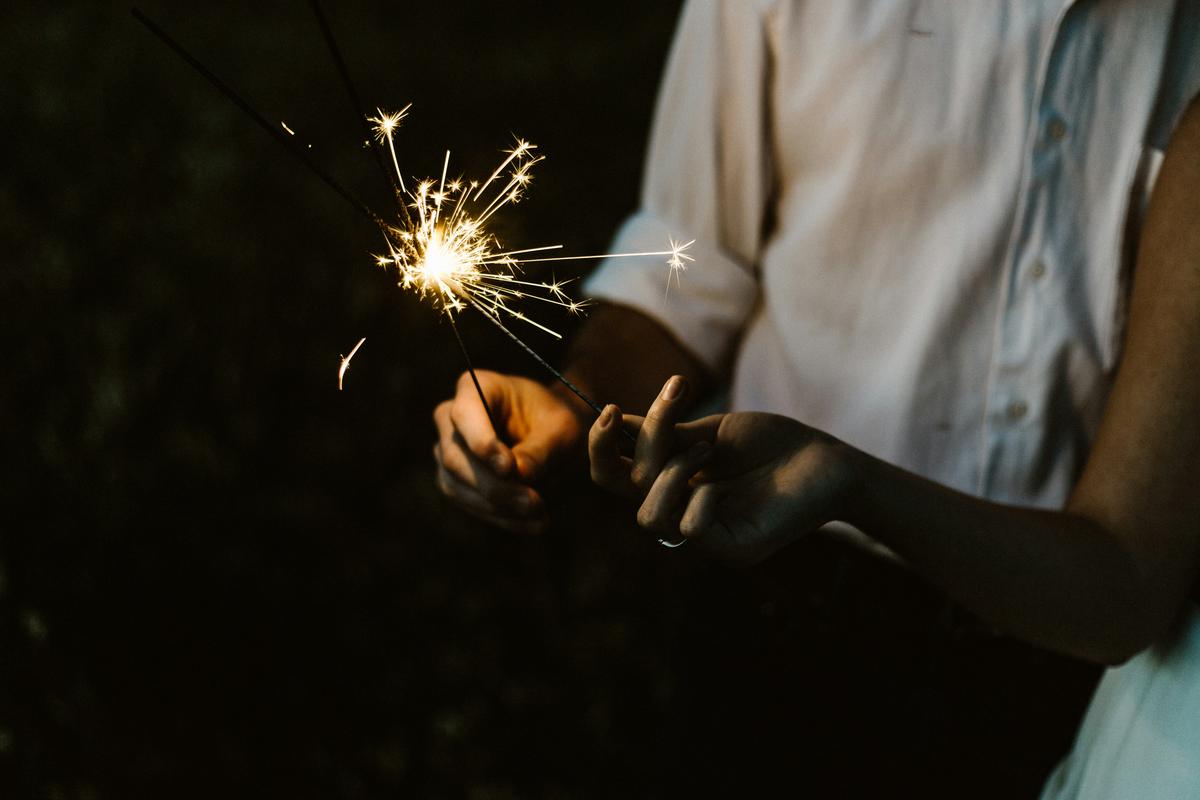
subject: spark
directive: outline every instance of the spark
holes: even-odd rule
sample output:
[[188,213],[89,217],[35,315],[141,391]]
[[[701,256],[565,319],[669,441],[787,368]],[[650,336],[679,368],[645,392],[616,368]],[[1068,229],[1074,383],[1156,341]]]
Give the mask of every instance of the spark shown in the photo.
[[694,243],[694,239],[684,243],[677,242],[673,237],[669,239],[670,253],[667,263],[670,270],[667,279],[666,291],[669,292],[671,278],[675,279],[677,286],[681,281],[681,275],[687,268],[687,263],[694,262],[694,258],[685,252]]
[[671,239],[667,250],[633,253],[548,256],[534,254],[563,249],[559,244],[506,250],[487,226],[492,217],[507,206],[519,203],[532,181],[532,168],[543,160],[533,143],[517,137],[493,172],[483,182],[450,176],[450,151],[445,154],[439,179],[425,179],[406,189],[395,147],[395,134],[412,104],[395,113],[377,109],[377,116],[368,117],[376,142],[387,145],[399,187],[397,201],[401,213],[397,223],[381,226],[387,252],[374,255],[378,266],[396,271],[398,285],[430,300],[449,316],[464,309],[469,302],[496,320],[506,316],[537,328],[560,339],[561,335],[515,308],[517,301],[534,300],[558,306],[573,314],[581,313],[589,301],[572,299],[564,290],[565,281],[540,281],[523,278],[523,266],[537,263],[632,257],[665,257],[671,274],[678,274],[692,258],[684,252],[693,242],[681,244]]
[[351,361],[366,340],[363,336],[351,350],[348,355],[340,356],[340,362],[338,370],[338,389],[340,392],[343,388],[343,382],[344,376],[349,368]]
[[285,131],[290,135],[295,136],[295,131],[290,128],[285,121],[280,121],[280,124]]

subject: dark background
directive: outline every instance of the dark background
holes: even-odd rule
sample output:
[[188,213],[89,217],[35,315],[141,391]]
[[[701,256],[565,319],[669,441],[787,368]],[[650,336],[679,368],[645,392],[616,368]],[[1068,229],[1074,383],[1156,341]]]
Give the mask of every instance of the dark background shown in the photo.
[[[814,538],[759,569],[743,573],[656,546],[632,526],[632,510],[591,493],[578,475],[552,490],[553,531],[536,539],[507,536],[474,523],[439,498],[431,478],[432,411],[463,367],[446,323],[372,266],[378,234],[132,19],[127,6],[69,3],[1,11],[3,166],[0,184],[3,475],[0,492],[0,796],[59,798],[254,796],[377,798],[664,797],[693,792],[745,795],[787,782],[788,794],[1029,796],[1068,745],[1095,671],[991,635],[917,581]],[[561,241],[577,252],[597,252],[634,205],[650,111],[678,4],[610,0],[592,3],[331,3],[328,12],[366,103],[392,109],[415,103],[398,142],[409,175],[436,174],[446,147],[465,176],[487,174],[514,133],[531,139],[546,156],[526,202],[497,222],[503,240],[517,247]],[[143,8],[272,120],[286,120],[327,168],[377,208],[387,199],[310,12],[303,3],[221,4],[198,12],[150,1]],[[534,364],[469,315],[461,327],[479,365],[538,376]],[[338,394],[337,358],[363,335],[368,338]],[[562,357],[555,341],[531,331],[530,341],[551,357]],[[537,317],[567,331],[571,322],[546,312]]]

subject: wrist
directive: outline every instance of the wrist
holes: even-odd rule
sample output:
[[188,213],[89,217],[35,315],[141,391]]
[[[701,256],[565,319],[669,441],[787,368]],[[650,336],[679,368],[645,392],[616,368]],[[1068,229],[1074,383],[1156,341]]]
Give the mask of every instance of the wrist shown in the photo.
[[837,439],[833,444],[831,458],[835,484],[833,511],[833,519],[850,524],[862,530],[864,522],[871,515],[866,507],[870,503],[871,487],[875,479],[875,470],[876,460],[862,451]]

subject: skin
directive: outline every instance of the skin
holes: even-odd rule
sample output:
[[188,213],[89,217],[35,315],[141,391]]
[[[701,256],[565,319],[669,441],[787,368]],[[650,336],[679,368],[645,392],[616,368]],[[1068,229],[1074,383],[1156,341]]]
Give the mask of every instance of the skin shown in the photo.
[[[871,457],[796,420],[771,414],[731,413],[682,424],[690,386],[707,379],[697,362],[660,329],[647,329],[631,311],[614,309],[587,326],[572,360],[571,375],[594,393],[634,408],[646,407],[648,375],[678,372],[655,397],[645,417],[625,416],[610,405],[587,433],[591,476],[603,488],[640,500],[638,523],[661,538],[685,537],[697,547],[736,564],[756,563],[830,520],[846,520],[903,555],[912,566],[982,618],[1028,641],[1101,663],[1117,664],[1167,635],[1196,584],[1200,565],[1200,490],[1193,470],[1200,461],[1200,239],[1196,198],[1200,196],[1200,106],[1198,101],[1186,112],[1168,149],[1147,215],[1137,261],[1125,351],[1091,455],[1063,511],[1051,512],[1000,505],[956,492]],[[511,501],[545,474],[538,466],[578,457],[588,416],[575,412],[563,394],[520,379],[487,374],[487,392],[501,400],[509,392],[509,447],[479,433],[477,398],[469,409],[470,384],[460,384],[456,398],[439,407],[439,475],[445,475],[443,490],[474,512],[512,529],[535,530],[545,526],[544,512],[521,513]],[[620,451],[621,426],[637,431],[637,445],[631,458]],[[489,459],[502,452],[511,453],[517,466],[488,474]],[[529,467],[522,468],[521,450],[530,453]]]
[[[549,475],[587,471],[586,435],[594,413],[557,381],[544,385],[528,379],[479,370],[480,385],[503,428],[502,440],[495,436],[468,374],[460,376],[454,396],[438,405],[433,415],[438,437],[433,450],[438,487],[449,498],[474,516],[509,531],[533,534],[543,532],[549,524],[543,497]],[[705,387],[709,379],[701,364],[656,322],[641,314],[621,306],[603,305],[595,310],[570,345],[565,374],[589,396],[609,398],[627,408],[646,409],[657,393],[663,374],[684,374],[693,386]]]

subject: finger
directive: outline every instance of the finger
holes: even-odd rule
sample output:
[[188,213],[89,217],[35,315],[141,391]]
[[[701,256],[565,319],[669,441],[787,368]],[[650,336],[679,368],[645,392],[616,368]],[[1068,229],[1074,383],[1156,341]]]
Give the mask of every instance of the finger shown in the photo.
[[[530,483],[538,481],[544,477],[547,470],[577,448],[583,429],[583,423],[569,407],[562,406],[553,408],[540,407],[535,411],[521,409],[523,427],[519,440],[514,443],[511,451],[516,471],[511,477]],[[509,410],[514,416],[519,411]]]
[[458,506],[473,516],[495,526],[511,531],[523,533],[541,533],[548,525],[549,519],[539,502],[539,512],[532,516],[519,516],[489,502],[471,487],[463,483],[446,470],[438,467],[436,481],[440,491]]
[[610,404],[602,412],[589,431],[588,448],[591,476],[594,483],[608,491],[628,496],[635,496],[639,493],[629,477],[631,461],[620,453],[622,417],[619,407]]
[[675,375],[667,381],[651,406],[642,424],[635,448],[634,461],[631,476],[633,483],[644,493],[649,491],[663,466],[676,450],[674,428],[682,411],[687,391],[687,381],[682,375]]
[[[511,451],[500,439],[500,432],[495,429],[469,373],[465,372],[458,379],[456,393],[450,408],[450,419],[455,429],[462,437],[471,453],[488,463],[497,475],[507,475],[515,464]],[[506,405],[502,382],[495,380],[495,373],[476,371],[480,384],[494,415],[499,419],[504,417]]]
[[642,504],[637,517],[640,526],[660,534],[677,534],[688,498],[693,491],[689,484],[690,479],[710,458],[712,447],[706,442],[698,442],[684,454],[671,459],[659,474]]
[[680,423],[676,425],[674,430],[677,448],[687,448],[700,441],[706,441],[715,446],[718,438],[718,432],[725,414],[716,414]]
[[706,532],[716,523],[720,493],[717,485],[709,483],[701,485],[693,490],[679,524],[679,532],[686,539],[704,539]]
[[540,499],[534,490],[520,482],[505,479],[498,476],[466,449],[461,437],[454,436],[447,445],[440,442],[434,446],[434,456],[439,465],[463,484],[470,487],[492,505],[523,515],[532,515],[540,510]]

